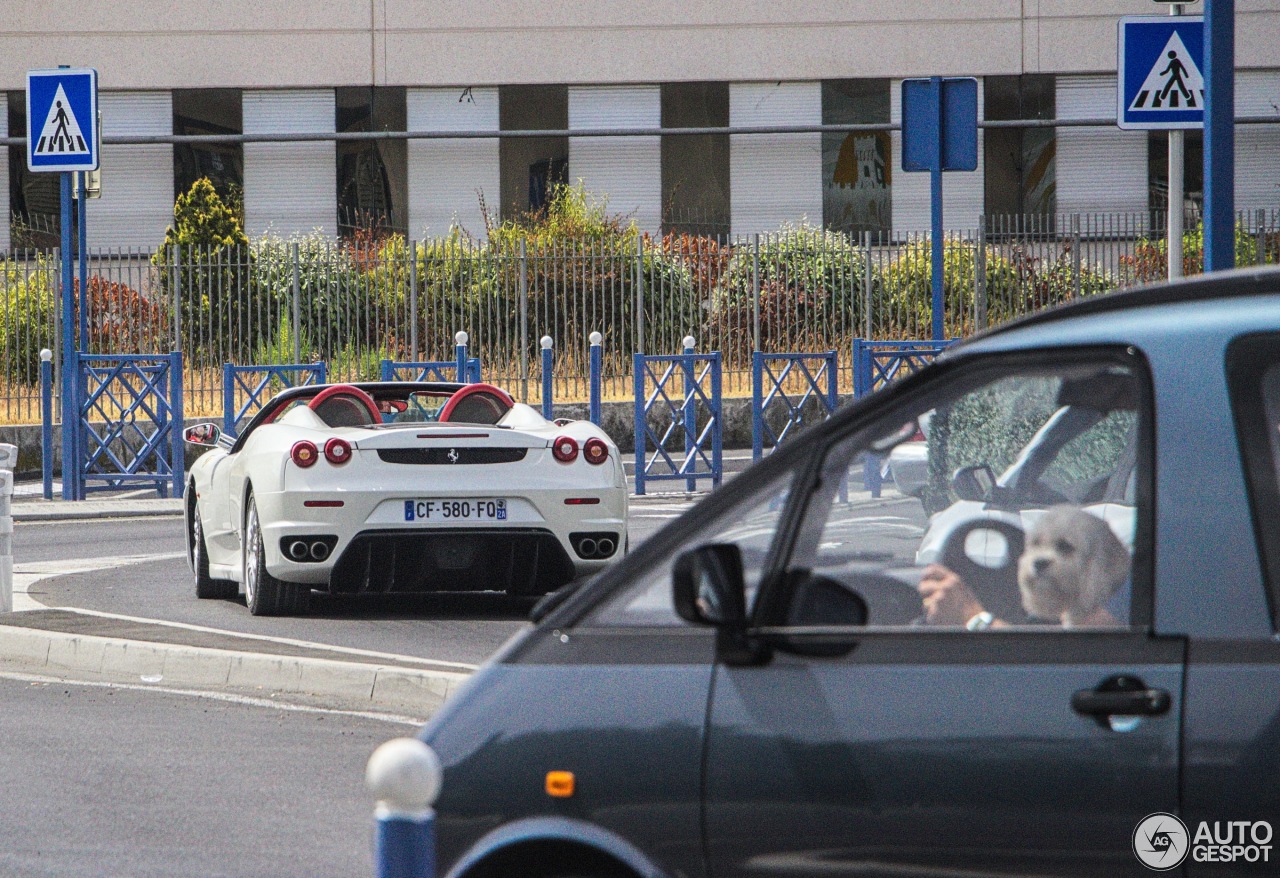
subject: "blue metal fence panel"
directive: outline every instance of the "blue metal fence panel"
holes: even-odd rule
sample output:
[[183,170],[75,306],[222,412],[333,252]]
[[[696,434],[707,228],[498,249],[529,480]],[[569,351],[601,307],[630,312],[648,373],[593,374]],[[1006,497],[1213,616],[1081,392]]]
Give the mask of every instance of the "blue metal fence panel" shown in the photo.
[[[243,421],[250,419],[274,394],[285,388],[325,383],[327,375],[326,363],[321,362],[309,364],[262,365],[237,366],[226,362],[223,368],[223,430],[228,433],[237,433]],[[235,398],[243,393],[244,403],[237,407]]]
[[176,497],[182,495],[184,471],[182,392],[182,352],[165,355],[93,355],[76,353],[73,357],[77,395],[75,409],[76,427],[72,450],[63,449],[64,479],[71,477],[75,499],[83,499],[87,492],[146,486],[154,487],[163,498],[171,489]]
[[396,361],[385,359],[380,362],[380,381],[426,381],[478,383],[482,381],[481,363],[479,357],[471,357],[466,360],[464,374],[459,377],[457,361]]
[[[806,423],[824,420],[834,412],[838,404],[838,356],[835,350],[813,354],[797,353],[769,354],[753,352],[753,460],[762,459],[767,441],[770,448],[774,448]],[[777,431],[769,421],[770,411],[781,411],[784,420]],[[790,393],[786,388],[789,384],[794,388]]]
[[[635,471],[636,493],[643,496],[648,481],[683,480],[688,490],[694,490],[698,479],[711,479],[714,488],[721,484],[723,472],[722,362],[720,353],[686,354],[671,356],[633,354],[635,406]],[[677,442],[684,455],[677,460],[669,446]],[[663,466],[664,470],[654,471],[655,464]]]
[[948,347],[955,343],[957,339],[939,340],[875,341],[856,338],[852,342],[854,391],[856,397],[864,396],[897,379],[913,373],[929,363]]

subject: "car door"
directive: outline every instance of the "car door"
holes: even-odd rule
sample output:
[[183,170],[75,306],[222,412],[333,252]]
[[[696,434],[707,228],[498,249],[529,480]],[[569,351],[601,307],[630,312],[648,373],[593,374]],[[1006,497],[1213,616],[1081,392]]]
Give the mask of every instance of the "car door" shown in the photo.
[[[712,875],[1138,875],[1146,872],[1133,853],[1135,828],[1150,813],[1178,809],[1179,733],[1184,643],[1150,635],[1152,394],[1144,365],[1133,352],[1094,349],[1045,359],[990,359],[917,386],[851,430],[816,447],[808,486],[793,505],[790,545],[781,549],[757,605],[751,636],[767,649],[762,660],[717,663],[709,710],[705,802],[709,870]],[[1064,628],[1060,620],[1027,616],[1016,577],[1025,534],[1008,522],[1039,521],[1049,506],[1081,506],[1104,490],[1137,453],[1130,521],[1116,521],[1116,509],[1081,513],[1110,519],[1112,538],[1132,539],[1130,569],[1110,578],[1090,627]],[[1043,470],[1052,473],[1028,509],[992,486],[966,522],[946,514],[971,489],[946,477],[967,466],[999,473],[1015,459],[1055,410],[1090,396],[1108,408],[1091,433]],[[879,500],[860,490],[866,454],[882,455],[930,413],[929,479],[924,502],[886,490]],[[865,624],[829,616],[813,595],[833,586],[859,596],[866,604]],[[919,583],[940,581],[941,569],[965,580],[970,600],[923,604]],[[920,568],[916,553],[927,536],[943,546],[943,567]],[[928,534],[943,521],[951,534]]]

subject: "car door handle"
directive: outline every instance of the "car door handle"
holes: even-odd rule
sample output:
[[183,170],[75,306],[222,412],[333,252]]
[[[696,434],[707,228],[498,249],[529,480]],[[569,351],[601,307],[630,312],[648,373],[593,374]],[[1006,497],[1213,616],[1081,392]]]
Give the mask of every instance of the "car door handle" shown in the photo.
[[1137,678],[1128,676],[1116,676],[1107,679],[1096,688],[1079,690],[1072,695],[1071,702],[1072,709],[1079,714],[1093,717],[1105,724],[1109,716],[1156,716],[1166,714],[1171,706],[1171,697],[1166,690],[1149,688]]

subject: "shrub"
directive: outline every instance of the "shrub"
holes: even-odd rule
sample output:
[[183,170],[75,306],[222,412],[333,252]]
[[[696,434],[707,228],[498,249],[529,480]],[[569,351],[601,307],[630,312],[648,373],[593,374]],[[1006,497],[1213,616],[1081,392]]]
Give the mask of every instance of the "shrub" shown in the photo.
[[754,314],[759,305],[761,349],[773,350],[815,350],[843,347],[848,338],[859,332],[863,318],[865,258],[861,249],[845,235],[804,224],[790,225],[760,239],[758,265],[758,300],[756,296],[757,262],[754,247],[735,247],[719,281],[712,303],[712,324],[722,349],[740,359],[754,348]]
[[[930,241],[924,239],[909,244],[902,249],[886,271],[883,279],[884,297],[890,312],[879,320],[889,334],[907,338],[927,336],[932,325],[932,254]],[[976,246],[955,239],[944,242],[943,262],[944,336],[950,338],[966,336],[975,330]],[[1017,274],[1010,262],[994,248],[987,247],[985,253],[985,276],[989,315],[1002,313],[1000,303],[1016,301],[1018,286]]]
[[[170,319],[167,309],[132,288],[100,276],[92,276],[88,282],[88,350],[101,353],[146,354],[165,352],[171,347],[171,332]],[[77,318],[79,309],[79,280],[75,282]]]
[[0,371],[8,381],[34,385],[39,379],[39,353],[42,348],[55,348],[55,316],[59,307],[55,287],[57,264],[49,256],[39,255],[33,267],[16,261],[0,260],[0,290],[3,294],[3,305],[0,309]]
[[[1013,248],[1009,259],[1014,275],[1014,282],[1008,292],[1008,298],[994,298],[988,295],[988,322],[994,324],[1076,299],[1076,268],[1069,245],[1051,259],[1033,255],[1021,246]],[[1079,297],[1083,298],[1113,291],[1118,285],[1116,279],[1108,272],[1082,260],[1079,267]]]
[[[1143,238],[1135,245],[1133,254],[1120,257],[1133,282],[1146,283],[1168,279],[1168,243],[1164,238],[1156,239]],[[1192,276],[1203,272],[1203,221],[1183,233],[1183,276]],[[1237,224],[1235,230],[1235,264],[1239,266],[1255,264],[1257,257],[1257,240],[1242,224]]]
[[[218,351],[206,350],[202,334],[215,318],[218,325],[244,327],[249,337],[242,339],[226,339],[234,346],[224,352],[226,356],[241,357],[254,343],[262,319],[252,319],[252,303],[247,296],[250,252],[241,222],[238,192],[231,192],[232,204],[225,203],[208,178],[200,178],[174,204],[174,223],[166,230],[164,241],[152,258],[165,301],[172,301],[175,281],[181,294],[184,346],[192,364],[210,364],[218,358]],[[175,252],[179,254],[180,266],[173,265]]]

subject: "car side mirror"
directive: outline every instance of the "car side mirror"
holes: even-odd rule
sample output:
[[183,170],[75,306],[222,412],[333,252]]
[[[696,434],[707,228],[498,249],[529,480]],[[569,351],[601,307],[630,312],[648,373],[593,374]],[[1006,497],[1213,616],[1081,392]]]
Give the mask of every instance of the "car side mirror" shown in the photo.
[[951,480],[951,488],[959,499],[969,501],[986,501],[992,497],[996,484],[995,476],[990,466],[984,463],[962,467],[955,471]]
[[205,422],[186,428],[183,433],[184,441],[190,444],[209,447],[216,446],[223,435],[221,430],[215,423]]
[[673,595],[676,612],[682,619],[697,624],[729,629],[741,629],[746,623],[745,598],[745,585],[741,552],[735,544],[709,544],[687,551],[678,557],[673,568]]

